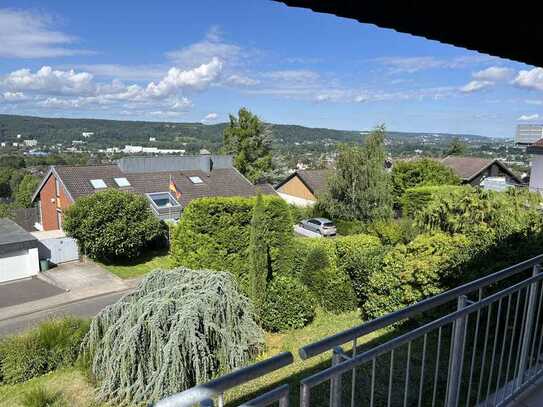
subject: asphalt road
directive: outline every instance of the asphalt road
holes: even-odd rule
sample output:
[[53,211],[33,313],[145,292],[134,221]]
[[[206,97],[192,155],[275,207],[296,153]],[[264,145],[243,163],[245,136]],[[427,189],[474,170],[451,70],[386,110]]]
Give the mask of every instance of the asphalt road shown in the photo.
[[2,336],[23,331],[33,327],[42,321],[55,316],[73,315],[83,317],[90,317],[94,316],[105,307],[115,302],[129,291],[108,294],[63,305],[49,309],[22,316],[0,321],[0,336]]

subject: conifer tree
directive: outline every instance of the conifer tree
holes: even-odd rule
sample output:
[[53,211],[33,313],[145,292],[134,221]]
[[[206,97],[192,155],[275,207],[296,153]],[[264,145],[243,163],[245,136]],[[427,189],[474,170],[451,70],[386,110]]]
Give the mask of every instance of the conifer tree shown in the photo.
[[270,260],[268,240],[268,229],[264,202],[261,194],[258,194],[254,208],[251,222],[249,254],[250,261],[249,280],[249,296],[252,300],[255,306],[256,311],[259,312],[265,299],[265,294],[266,286],[270,270]]
[[226,153],[234,155],[234,165],[244,176],[254,183],[265,179],[272,169],[271,143],[270,130],[258,117],[245,108],[241,108],[238,113],[238,118],[230,114],[230,122],[228,126],[224,131],[224,149]]

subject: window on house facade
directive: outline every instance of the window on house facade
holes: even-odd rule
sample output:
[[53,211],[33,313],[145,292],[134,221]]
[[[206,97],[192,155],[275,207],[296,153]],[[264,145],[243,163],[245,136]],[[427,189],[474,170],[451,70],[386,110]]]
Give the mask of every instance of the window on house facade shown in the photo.
[[90,182],[94,189],[102,189],[107,187],[103,179],[91,179]]
[[59,197],[60,195],[60,183],[59,179],[55,177],[55,193],[56,197]]

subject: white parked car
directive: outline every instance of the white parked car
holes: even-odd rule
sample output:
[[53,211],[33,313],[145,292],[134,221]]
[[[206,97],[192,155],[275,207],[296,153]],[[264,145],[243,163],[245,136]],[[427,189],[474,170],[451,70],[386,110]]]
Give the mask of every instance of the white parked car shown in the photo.
[[337,232],[335,224],[331,220],[324,218],[312,218],[308,219],[300,221],[300,226],[305,229],[321,234],[323,236],[334,236]]

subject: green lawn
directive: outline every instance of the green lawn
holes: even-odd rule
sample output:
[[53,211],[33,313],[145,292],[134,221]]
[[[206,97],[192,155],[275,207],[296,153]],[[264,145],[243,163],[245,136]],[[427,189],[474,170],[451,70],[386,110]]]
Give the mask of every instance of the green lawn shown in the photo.
[[95,401],[93,396],[94,388],[85,375],[79,370],[75,368],[62,369],[30,380],[24,383],[13,385],[6,385],[0,386],[0,406],[4,407],[22,407],[22,399],[25,393],[38,386],[42,386],[52,391],[61,391],[66,401],[68,406],[87,407],[105,407],[106,405]]
[[158,268],[166,269],[170,269],[170,257],[167,249],[163,249],[159,250],[148,251],[141,256],[133,260],[123,262],[107,263],[101,263],[107,270],[121,278],[126,279],[141,277],[150,272]]
[[[361,322],[358,311],[335,315],[319,311],[314,322],[305,328],[285,333],[267,333],[266,338],[267,348],[265,352],[259,359],[264,359],[285,351],[291,351],[295,357],[295,361],[292,365],[233,390],[227,393],[227,400],[231,401],[243,399],[247,399],[264,390],[286,381],[295,382],[293,400],[297,397],[297,390],[298,380],[323,363],[328,363],[329,353],[314,358],[304,362],[297,356],[299,347],[358,324]],[[38,385],[43,385],[53,390],[61,390],[68,401],[68,405],[87,407],[102,407],[103,405],[94,401],[93,394],[94,388],[85,375],[75,368],[56,371],[21,384],[0,386],[0,406],[19,407],[22,394]],[[147,271],[156,267],[148,266]],[[163,261],[166,256],[162,256]]]

